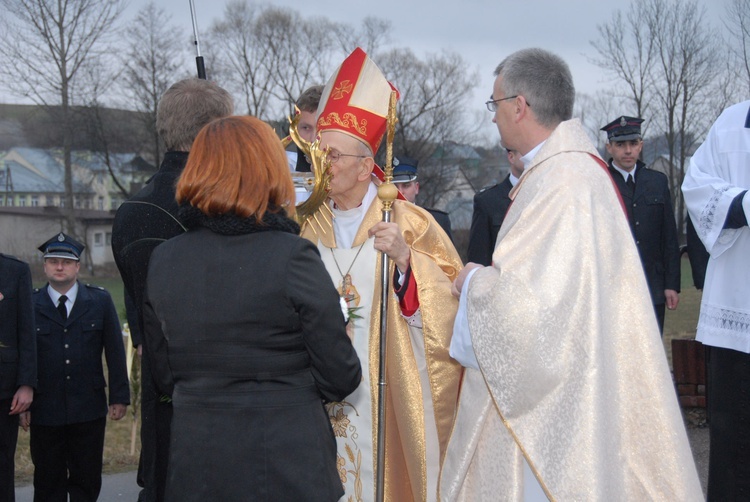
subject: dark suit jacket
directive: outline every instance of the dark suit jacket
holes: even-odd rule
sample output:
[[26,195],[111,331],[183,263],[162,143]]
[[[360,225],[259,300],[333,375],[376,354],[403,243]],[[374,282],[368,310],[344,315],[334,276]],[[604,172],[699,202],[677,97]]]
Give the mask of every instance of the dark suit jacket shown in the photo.
[[665,304],[664,289],[671,289],[679,292],[681,276],[679,248],[675,220],[667,178],[663,173],[649,169],[639,161],[635,173],[635,189],[632,194],[620,173],[615,170],[610,159],[609,170],[622,197],[644,270],[654,305]]
[[444,211],[436,209],[423,208],[432,215],[435,220],[441,227],[452,241],[451,223],[450,218],[448,213]]
[[[149,261],[151,253],[156,246],[170,238],[182,233],[186,230],[176,215],[178,207],[175,198],[176,183],[187,161],[188,152],[167,152],[158,172],[154,176],[137,194],[121,205],[116,214],[112,232],[112,250],[126,290],[137,310],[139,324],[138,328],[142,328],[141,319],[141,310]],[[132,343],[139,346],[142,342],[140,335],[142,329],[134,329]]]
[[11,399],[20,385],[37,386],[36,337],[34,327],[34,315],[32,299],[32,284],[29,266],[16,258],[0,254],[0,399]]
[[101,352],[105,353],[109,375],[109,404],[130,404],[129,385],[121,327],[113,302],[108,292],[101,288],[79,283],[77,297],[67,320],[63,320],[48,294],[47,286],[34,290],[34,303],[36,324],[39,383],[31,409],[33,423],[37,425],[56,426],[85,422],[106,416],[108,409]]
[[496,244],[497,235],[511,202],[509,194],[513,187],[510,181],[510,174],[501,183],[482,190],[474,196],[474,206],[468,246],[468,261],[477,263],[487,266],[491,265],[492,257]]
[[145,337],[154,363],[154,373],[164,393],[174,382],[172,434],[167,491],[167,500],[337,500],[343,491],[336,468],[336,444],[322,400],[341,400],[358,387],[361,377],[360,363],[346,332],[338,295],[314,245],[296,235],[270,229],[239,235],[221,235],[204,228],[192,229],[154,249],[149,269],[147,302],[144,306]]

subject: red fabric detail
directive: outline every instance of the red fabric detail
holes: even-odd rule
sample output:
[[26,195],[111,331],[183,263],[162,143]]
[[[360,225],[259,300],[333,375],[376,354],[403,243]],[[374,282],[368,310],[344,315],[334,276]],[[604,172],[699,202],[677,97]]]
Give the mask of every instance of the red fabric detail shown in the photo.
[[[360,139],[369,145],[373,152],[377,152],[387,128],[387,118],[373,113],[368,110],[351,105],[350,101],[356,85],[368,85],[359,81],[363,67],[368,60],[368,56],[359,46],[343,62],[337,72],[330,94],[324,107],[318,118],[317,125],[318,133],[327,130],[335,130],[344,131]],[[399,92],[390,84],[391,88]]]
[[625,214],[627,218],[627,211],[621,195],[613,178],[610,172],[607,164],[600,158],[593,154],[589,154],[604,170],[611,182],[613,188],[624,214]]
[[[404,285],[398,286],[398,281],[394,281],[394,289],[399,299],[399,304],[403,315],[407,317],[412,316],[419,308],[419,301],[416,280],[415,280],[410,268],[406,272]],[[396,268],[396,275],[398,278],[398,271]]]

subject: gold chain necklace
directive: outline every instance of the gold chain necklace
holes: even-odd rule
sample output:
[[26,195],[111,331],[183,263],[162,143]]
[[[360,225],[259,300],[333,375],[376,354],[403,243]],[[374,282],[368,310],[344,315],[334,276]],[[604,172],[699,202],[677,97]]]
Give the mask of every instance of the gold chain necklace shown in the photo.
[[350,272],[360,253],[363,247],[367,240],[365,240],[360,246],[354,258],[348,268],[345,274],[342,271],[336,258],[333,248],[330,248],[331,253],[338,271],[341,276],[344,283],[346,282],[345,280],[346,276],[349,276]]

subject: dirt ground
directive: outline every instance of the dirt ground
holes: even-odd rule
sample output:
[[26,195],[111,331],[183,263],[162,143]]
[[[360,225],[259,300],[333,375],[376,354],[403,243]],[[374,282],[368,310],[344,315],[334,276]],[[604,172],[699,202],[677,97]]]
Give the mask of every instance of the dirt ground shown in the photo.
[[704,497],[706,494],[708,475],[709,443],[709,429],[706,420],[706,410],[702,408],[688,408],[683,410],[683,415],[690,444],[703,491]]

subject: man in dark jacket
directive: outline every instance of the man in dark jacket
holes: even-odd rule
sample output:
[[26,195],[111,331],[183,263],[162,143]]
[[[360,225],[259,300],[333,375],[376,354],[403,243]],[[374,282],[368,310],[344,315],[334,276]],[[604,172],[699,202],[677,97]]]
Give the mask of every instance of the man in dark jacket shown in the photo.
[[524,166],[518,153],[511,150],[506,150],[510,166],[510,172],[502,182],[487,188],[483,189],[474,196],[474,202],[468,249],[468,261],[488,266],[492,265],[492,255],[494,251],[499,230],[511,203],[510,192],[516,184],[524,170]]
[[[37,392],[30,410],[21,416],[22,426],[31,426],[30,448],[34,467],[34,484],[35,500],[55,502],[74,501],[96,501],[100,492],[106,416],[116,421],[123,417],[130,402],[129,384],[120,323],[110,295],[103,288],[78,283],[79,259],[84,246],[63,233],[59,233],[38,248],[44,253],[44,272],[49,282],[47,286],[34,291],[35,322],[37,333],[38,383]],[[105,355],[109,377],[109,407],[107,403],[106,385],[102,361],[102,351]]]
[[[393,158],[393,182],[398,188],[406,200],[412,203],[416,203],[416,197],[419,192],[420,185],[418,179],[418,161],[409,157],[400,155]],[[432,215],[435,220],[445,232],[452,241],[451,223],[450,218],[448,213],[439,209],[423,208]]]
[[675,310],[679,302],[680,281],[681,277],[679,248],[675,220],[667,177],[663,173],[649,169],[638,158],[642,150],[641,125],[644,119],[622,116],[602,128],[608,135],[607,151],[612,156],[609,161],[609,169],[626,208],[628,218],[636,243],[649,287],[660,331],[663,335],[665,308]]
[[36,342],[32,296],[32,284],[29,266],[16,258],[0,254],[0,502],[11,502],[15,500],[14,489],[14,461],[19,425],[18,416],[29,408],[32,402],[37,379]]
[[[175,198],[175,184],[185,165],[193,140],[202,127],[212,120],[233,114],[233,102],[228,92],[211,82],[199,79],[187,79],[176,83],[167,90],[160,101],[157,113],[157,129],[166,146],[167,151],[159,170],[143,189],[118,208],[113,226],[112,247],[115,260],[122,277],[126,290],[137,310],[138,326],[134,333],[142,333],[142,307],[150,255],[154,248],[168,239],[184,232],[185,228],[177,216],[178,208]],[[141,438],[142,446],[138,477],[138,482],[143,489],[138,499],[150,502],[163,500],[167,469],[170,425],[172,412],[169,400],[159,394],[152,379],[148,350],[140,337],[133,337],[133,343],[141,354],[145,351],[147,357],[142,357]]]

